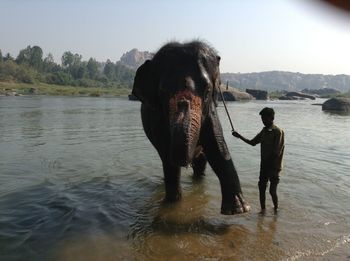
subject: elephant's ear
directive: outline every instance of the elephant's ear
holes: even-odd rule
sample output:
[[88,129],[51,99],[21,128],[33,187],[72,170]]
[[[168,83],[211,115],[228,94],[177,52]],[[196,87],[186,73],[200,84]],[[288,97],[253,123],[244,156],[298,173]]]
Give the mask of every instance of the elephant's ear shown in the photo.
[[135,96],[143,103],[153,108],[156,106],[157,94],[157,84],[155,80],[155,76],[152,71],[152,60],[148,60],[138,68],[135,75],[132,93]]

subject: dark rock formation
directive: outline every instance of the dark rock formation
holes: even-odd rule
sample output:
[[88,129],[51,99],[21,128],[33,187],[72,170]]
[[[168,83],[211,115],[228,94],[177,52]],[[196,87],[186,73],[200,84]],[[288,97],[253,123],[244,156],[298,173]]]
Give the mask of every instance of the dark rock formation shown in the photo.
[[331,98],[324,102],[322,106],[322,110],[327,111],[347,112],[350,112],[350,98]]
[[312,95],[307,94],[300,92],[289,92],[285,95],[288,97],[299,97],[308,99],[315,100],[315,97]]
[[128,97],[129,100],[132,101],[138,101],[138,98],[132,94],[129,94]]
[[323,96],[337,95],[341,93],[340,91],[332,88],[323,88],[321,89],[305,89],[300,92],[310,94],[314,95]]
[[33,94],[37,93],[37,89],[32,87],[32,89],[31,87],[28,91],[29,94]]
[[270,97],[268,97],[268,92],[263,90],[250,89],[246,89],[246,92],[250,94],[257,100],[266,100]]
[[315,96],[299,92],[289,92],[284,96],[282,96],[278,99],[283,100],[301,100],[308,99],[315,100]]
[[[253,98],[253,96],[248,93],[241,91],[235,88],[223,86],[219,87],[221,88],[225,101],[237,101],[252,100]],[[221,101],[221,96],[219,93],[218,98],[218,100]]]

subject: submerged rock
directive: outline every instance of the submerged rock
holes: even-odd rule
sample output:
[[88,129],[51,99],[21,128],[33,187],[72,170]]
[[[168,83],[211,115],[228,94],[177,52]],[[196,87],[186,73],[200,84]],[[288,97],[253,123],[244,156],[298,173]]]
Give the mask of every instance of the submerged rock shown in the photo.
[[138,98],[132,94],[129,94],[128,97],[129,100],[132,101],[138,101]]
[[257,100],[266,100],[270,97],[268,97],[268,92],[263,90],[250,89],[246,89],[246,92],[250,94]]
[[314,100],[316,99],[315,96],[312,95],[299,92],[289,92],[284,95],[286,96],[282,96],[278,99],[283,100],[298,100],[309,99]]
[[315,95],[319,95],[323,96],[328,95],[336,95],[342,93],[339,90],[331,88],[323,88],[319,89],[304,89],[300,92]]
[[322,106],[322,110],[327,111],[333,111],[346,112],[350,112],[350,98],[331,98],[324,102]]

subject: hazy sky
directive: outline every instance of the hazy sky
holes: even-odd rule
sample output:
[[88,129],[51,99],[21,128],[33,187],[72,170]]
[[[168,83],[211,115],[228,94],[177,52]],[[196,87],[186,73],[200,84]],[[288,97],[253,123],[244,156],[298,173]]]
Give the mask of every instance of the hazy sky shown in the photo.
[[0,0],[0,48],[4,56],[8,52],[14,56],[28,45],[39,45],[43,50],[45,55],[50,52],[54,55],[56,62],[60,62],[63,52],[69,50],[83,55],[84,60],[93,57],[100,61],[104,61],[108,58],[115,62],[124,53],[133,48],[155,52],[161,45],[170,40],[184,41],[198,38],[205,40],[217,49],[222,58],[221,72],[256,72],[274,70],[280,70],[307,73],[340,74],[350,74],[350,15],[322,7],[317,1],[309,0],[165,0],[56,0]]

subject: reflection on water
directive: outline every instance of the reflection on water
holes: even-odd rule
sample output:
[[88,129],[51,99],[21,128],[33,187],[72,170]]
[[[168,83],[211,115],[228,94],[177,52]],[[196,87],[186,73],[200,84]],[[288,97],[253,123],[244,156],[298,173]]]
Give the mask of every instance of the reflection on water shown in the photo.
[[[285,168],[279,188],[281,210],[275,215],[271,206],[264,217],[258,214],[258,182],[259,149],[248,146],[230,136],[230,128],[223,110],[219,108],[227,143],[239,173],[245,196],[252,206],[252,213],[232,217],[220,215],[221,194],[219,182],[209,167],[204,180],[192,180],[192,169],[183,169],[182,177],[183,199],[176,204],[167,204],[162,201],[164,194],[161,165],[157,154],[145,136],[140,122],[139,103],[120,99],[85,98],[25,97],[0,97],[0,260],[6,260],[242,260],[311,260],[335,257],[345,259],[349,254],[350,220],[349,195],[350,152],[347,145],[350,137],[350,117],[326,113],[307,102],[265,102],[231,103],[229,109],[239,131],[247,137],[253,137],[262,127],[258,113],[267,104],[275,108],[277,124],[285,130],[286,140]],[[267,202],[272,204],[267,194]]]

